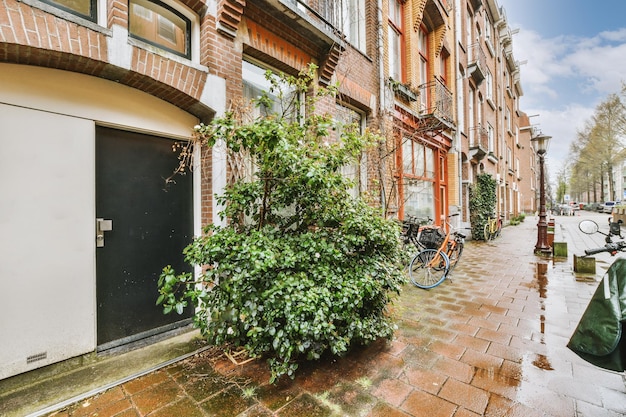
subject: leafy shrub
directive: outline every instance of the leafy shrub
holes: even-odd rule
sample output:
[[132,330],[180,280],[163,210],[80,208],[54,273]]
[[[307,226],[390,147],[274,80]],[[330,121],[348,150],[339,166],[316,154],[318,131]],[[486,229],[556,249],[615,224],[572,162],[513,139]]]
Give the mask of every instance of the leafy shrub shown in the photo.
[[477,175],[477,179],[475,183],[470,186],[469,206],[472,235],[474,239],[483,239],[483,230],[488,218],[496,215],[496,188],[497,184],[492,175],[484,173]]
[[[337,126],[330,116],[311,116],[301,121],[292,121],[278,116],[262,118],[246,124],[238,120],[232,112],[206,126],[198,126],[196,130],[206,146],[222,140],[231,151],[247,151],[257,167],[254,178],[242,179],[229,186],[218,202],[226,208],[220,214],[229,222],[227,226],[211,225],[185,249],[186,260],[193,265],[204,267],[200,277],[177,273],[167,266],[161,275],[158,303],[163,304],[165,312],[180,311],[190,302],[197,308],[194,321],[210,344],[244,347],[250,356],[267,358],[274,381],[283,374],[293,377],[299,359],[316,359],[326,352],[343,356],[352,346],[392,337],[395,325],[386,308],[403,283],[398,224],[383,217],[363,201],[349,196],[350,182],[339,172],[341,167],[356,160],[368,144],[379,138],[370,134],[360,135],[356,126]],[[307,90],[313,74],[309,73],[287,81],[303,91]],[[328,133],[334,130],[341,133],[338,141],[330,142]],[[259,100],[258,105],[267,105],[267,95]],[[284,78],[273,83],[275,89],[284,82]],[[313,100],[306,104],[312,108]]]
[[518,225],[525,220],[525,214],[523,213],[518,214],[520,215],[515,216],[510,219],[510,224],[513,225]]

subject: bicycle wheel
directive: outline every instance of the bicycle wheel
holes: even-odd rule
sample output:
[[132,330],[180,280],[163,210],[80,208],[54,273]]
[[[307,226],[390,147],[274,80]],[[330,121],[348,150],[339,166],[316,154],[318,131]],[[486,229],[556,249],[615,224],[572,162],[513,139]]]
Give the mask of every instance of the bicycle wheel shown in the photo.
[[409,268],[409,275],[413,284],[420,288],[427,289],[432,288],[440,284],[445,278],[449,270],[449,260],[446,254],[433,249],[425,249],[417,254],[410,263]]
[[483,232],[484,241],[488,242],[491,238],[491,233],[490,226],[489,222],[487,222],[484,227]]
[[464,244],[462,242],[454,241],[454,243],[451,243],[452,246],[448,252],[449,262],[450,262],[449,273],[452,272],[452,271],[458,262],[460,258],[463,251]]

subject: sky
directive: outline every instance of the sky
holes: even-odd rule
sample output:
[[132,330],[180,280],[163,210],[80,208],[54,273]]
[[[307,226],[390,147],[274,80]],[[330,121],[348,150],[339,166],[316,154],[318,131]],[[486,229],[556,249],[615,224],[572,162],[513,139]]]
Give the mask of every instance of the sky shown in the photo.
[[550,182],[555,183],[557,174],[566,164],[570,145],[577,137],[577,133],[592,116],[596,107],[610,95],[620,93],[622,82],[626,82],[626,0],[603,0],[595,2],[579,0],[496,0],[504,8],[509,26],[513,31],[520,29],[513,37],[513,55],[515,60],[520,62],[521,84],[524,94],[520,99],[520,109],[531,116],[531,123],[546,135],[552,136],[546,157]]

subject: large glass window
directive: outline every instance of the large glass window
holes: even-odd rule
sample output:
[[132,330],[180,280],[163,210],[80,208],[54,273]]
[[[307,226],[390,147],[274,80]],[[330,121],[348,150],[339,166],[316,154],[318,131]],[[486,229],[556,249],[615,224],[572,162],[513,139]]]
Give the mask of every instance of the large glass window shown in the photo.
[[364,51],[366,47],[365,6],[365,0],[344,0],[337,3],[341,8],[341,12],[337,15],[342,17],[339,27],[346,36],[349,42],[360,50]]
[[77,16],[87,19],[95,23],[97,19],[97,0],[42,0],[45,2]]
[[402,183],[404,199],[403,205],[405,215],[434,218],[435,209],[434,202],[435,153],[433,149],[427,147],[423,144],[407,138],[405,138],[402,145],[403,170]]
[[433,182],[415,179],[405,178],[404,181],[404,211],[405,217],[408,215],[424,218],[434,219],[435,215],[434,196],[434,187]]
[[167,5],[156,0],[129,0],[129,31],[131,36],[186,58],[191,58],[191,21],[181,13]]
[[388,38],[389,48],[388,46],[389,72],[390,77],[397,81],[404,82],[402,72],[403,64],[402,60],[403,40],[403,28],[402,5],[398,0],[390,0],[389,5],[389,15]]
[[[242,68],[243,90],[244,98],[250,101],[258,99],[265,93],[270,99],[272,105],[259,107],[251,104],[250,113],[252,118],[256,118],[275,114],[288,117],[294,117],[299,109],[297,108],[298,103],[294,94],[293,88],[285,84],[278,87],[283,91],[271,91],[272,85],[265,75],[268,69],[247,61],[242,61]],[[282,92],[282,99],[279,98]]]

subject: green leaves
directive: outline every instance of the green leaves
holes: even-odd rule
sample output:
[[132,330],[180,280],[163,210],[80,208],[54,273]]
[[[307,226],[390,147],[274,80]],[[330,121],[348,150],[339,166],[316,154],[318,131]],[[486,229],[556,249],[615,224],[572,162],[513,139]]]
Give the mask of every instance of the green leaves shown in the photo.
[[496,215],[496,191],[497,183],[491,174],[484,173],[477,176],[476,183],[470,186],[470,197],[469,201],[470,217],[472,228],[472,237],[479,239],[483,237],[483,229],[489,217]]
[[[283,375],[294,376],[299,359],[318,359],[325,352],[343,356],[353,346],[393,335],[394,325],[385,308],[404,283],[397,223],[381,218],[378,212],[361,200],[349,196],[350,182],[340,174],[341,167],[353,162],[372,143],[378,140],[373,134],[360,135],[356,126],[342,126],[340,137],[330,137],[337,124],[329,115],[310,116],[303,120],[274,115],[243,124],[231,113],[207,126],[195,128],[208,145],[222,139],[231,151],[246,150],[255,165],[255,176],[232,183],[216,201],[225,208],[221,215],[229,221],[226,227],[210,226],[184,250],[186,260],[193,265],[201,266],[204,272],[196,279],[187,274],[178,275],[168,266],[160,276],[158,304],[162,304],[166,312],[183,310],[188,299],[196,306],[195,322],[209,342],[218,345],[227,344],[246,348],[250,355],[267,357],[273,380]],[[307,73],[296,79],[288,79],[298,91],[307,92],[312,75]],[[322,89],[319,96],[335,105],[332,93]],[[266,96],[258,102],[268,107]]]

